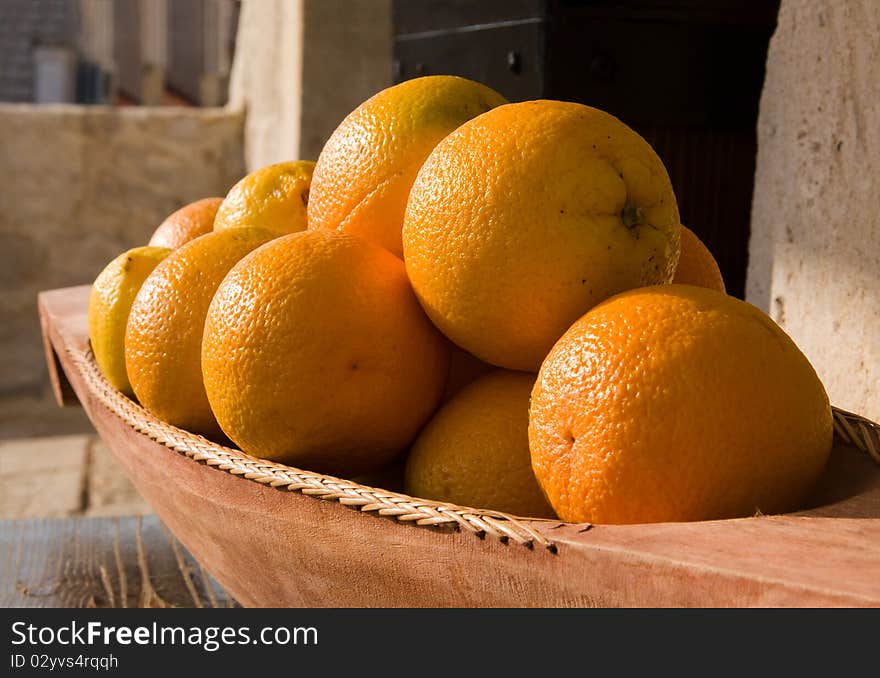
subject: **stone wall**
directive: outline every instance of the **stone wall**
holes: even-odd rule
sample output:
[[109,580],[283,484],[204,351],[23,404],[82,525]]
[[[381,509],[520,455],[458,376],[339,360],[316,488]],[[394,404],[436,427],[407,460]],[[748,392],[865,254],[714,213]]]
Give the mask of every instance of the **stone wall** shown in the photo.
[[836,405],[880,421],[880,174],[880,4],[875,0],[783,0],[776,31],[770,46],[758,128],[759,146],[753,206],[747,300],[764,309],[791,335],[813,363]]
[[229,107],[247,110],[246,159],[249,170],[287,159],[316,159],[325,141],[345,115],[367,98],[391,84],[392,34],[391,0],[245,0],[242,6],[230,87]]
[[[0,104],[0,242],[0,288],[0,400],[16,396],[41,397],[47,386],[36,308],[36,295],[40,290],[91,282],[109,260],[130,247],[145,244],[155,227],[168,213],[197,198],[224,194],[243,173],[243,114],[219,109],[155,108],[120,108],[65,106],[39,106]],[[0,436],[21,422],[0,418]]]

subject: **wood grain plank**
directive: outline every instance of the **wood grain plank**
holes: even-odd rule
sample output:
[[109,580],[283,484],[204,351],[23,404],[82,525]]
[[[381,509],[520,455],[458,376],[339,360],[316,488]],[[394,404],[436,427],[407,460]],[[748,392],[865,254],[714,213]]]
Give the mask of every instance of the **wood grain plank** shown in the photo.
[[0,518],[5,519],[15,518],[58,517],[73,515],[82,511],[88,445],[93,436],[83,435],[73,435],[29,439],[0,441]]
[[[79,401],[63,369],[58,355],[50,339],[49,322],[49,316],[42,311],[42,301],[38,298],[38,306],[41,310],[39,314],[44,352],[52,392],[56,402],[60,407],[75,406],[79,405]],[[88,307],[88,299],[91,289],[90,285],[73,288],[79,290],[79,294],[71,298],[72,303],[85,303]],[[88,335],[86,320],[86,337]]]
[[0,607],[229,607],[237,604],[222,588],[202,571],[190,554],[171,536],[155,516],[142,517],[42,519],[0,521]]

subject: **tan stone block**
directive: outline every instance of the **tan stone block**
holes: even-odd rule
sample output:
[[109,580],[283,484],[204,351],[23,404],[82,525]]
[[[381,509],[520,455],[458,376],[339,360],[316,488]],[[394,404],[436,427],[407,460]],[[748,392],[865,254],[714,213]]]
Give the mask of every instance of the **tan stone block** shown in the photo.
[[796,341],[815,367],[834,405],[880,421],[880,309],[876,302],[877,268],[872,268],[866,257],[853,253],[849,257],[838,256],[826,251],[819,254],[791,244],[777,244],[772,287],[771,315]]
[[835,404],[880,421],[880,230],[876,208],[880,187],[880,52],[880,4],[872,0],[782,0],[777,29],[770,44],[758,126],[759,145],[752,216],[747,299],[770,313],[811,359]]
[[73,515],[81,511],[84,498],[84,487],[87,450],[90,436],[74,435],[43,438],[11,440],[0,442],[0,519],[55,517]]
[[93,438],[90,447],[90,456],[86,515],[99,516],[145,515],[153,512],[149,504],[143,499],[104,443],[98,438]]

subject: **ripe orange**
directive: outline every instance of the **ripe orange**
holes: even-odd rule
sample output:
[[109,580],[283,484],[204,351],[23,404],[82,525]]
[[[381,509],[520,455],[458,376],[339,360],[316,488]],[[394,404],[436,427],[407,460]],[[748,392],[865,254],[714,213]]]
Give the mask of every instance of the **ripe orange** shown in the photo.
[[675,198],[665,167],[646,141],[610,114],[579,104],[551,101],[534,101],[500,106],[462,125],[437,145],[420,170],[410,193],[402,232],[407,273],[424,308],[441,331],[455,343],[489,364],[535,372],[556,340],[589,308],[616,292],[644,285],[670,282],[679,253],[679,217]]
[[335,229],[366,237],[402,258],[401,231],[407,196],[418,169],[437,143],[465,121],[505,102],[498,93],[476,82],[454,76],[428,76],[407,81],[383,90],[362,104],[345,118],[326,143],[317,161],[308,210],[309,228]]
[[105,267],[93,283],[88,303],[88,320],[90,344],[96,360],[102,372],[113,387],[128,396],[133,395],[125,364],[124,341],[126,326],[132,304],[143,282],[154,269],[170,252],[169,248],[148,246],[131,249],[118,256]]
[[533,517],[554,517],[553,512],[537,483],[530,464],[528,437],[528,406],[535,375],[496,369],[470,384],[439,410],[426,426],[413,445],[405,470],[405,487],[408,494],[424,498]]
[[223,198],[212,197],[196,201],[188,204],[169,215],[159,226],[153,234],[148,245],[175,249],[195,238],[212,231],[215,217]]
[[233,268],[218,289],[207,316],[202,347],[202,369],[209,402],[224,432],[246,452],[265,458],[347,476],[373,470],[388,462],[408,445],[438,404],[448,372],[449,346],[421,310],[408,281],[401,261],[380,247],[362,239],[331,231],[309,231],[282,237],[252,253]]
[[812,366],[794,343],[768,316],[749,304],[713,290],[680,284],[633,290],[619,295],[589,311],[566,332],[545,360],[532,393],[529,433],[532,463],[536,476],[560,518],[574,522],[619,523],[706,520],[782,512],[797,509],[823,468],[832,447],[832,419],[828,397]]
[[305,230],[307,226],[307,212],[314,162],[298,160],[273,164],[259,169],[247,175],[232,187],[218,209],[214,223],[214,231],[247,226],[264,228],[280,235]]
[[205,316],[214,293],[224,276],[241,257],[275,236],[265,229],[233,229],[203,235],[175,250],[147,277],[135,299],[129,315],[125,337],[125,363],[134,393],[147,410],[168,423],[207,436],[217,436],[219,430],[205,394],[200,365],[200,350]]
[[672,282],[676,284],[685,284],[709,288],[722,292],[726,291],[722,276],[718,265],[711,252],[693,231],[683,225],[681,225],[681,252],[677,268]]

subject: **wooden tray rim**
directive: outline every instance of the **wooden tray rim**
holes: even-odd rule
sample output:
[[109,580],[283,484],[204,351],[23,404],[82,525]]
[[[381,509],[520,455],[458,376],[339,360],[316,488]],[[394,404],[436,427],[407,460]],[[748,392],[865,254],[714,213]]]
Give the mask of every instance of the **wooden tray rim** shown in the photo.
[[[418,498],[384,489],[367,486],[348,480],[254,457],[240,450],[219,444],[198,435],[163,422],[113,387],[102,374],[88,345],[83,349],[77,349],[72,337],[64,336],[64,348],[89,389],[99,403],[129,427],[159,444],[196,462],[275,489],[297,492],[315,499],[335,502],[373,516],[390,517],[403,524],[425,527],[451,527],[469,532],[481,538],[489,536],[505,542],[512,541],[531,550],[537,545],[555,553],[557,545],[538,528],[572,526],[582,533],[593,527],[588,523],[572,524],[564,521],[517,516],[501,512]],[[835,436],[845,443],[854,446],[880,464],[880,425],[863,416],[832,406]],[[46,348],[51,380],[60,404],[69,402],[71,392],[51,344],[47,339]],[[57,327],[58,334],[67,334]]]

